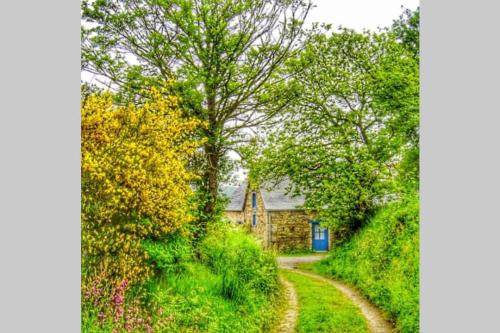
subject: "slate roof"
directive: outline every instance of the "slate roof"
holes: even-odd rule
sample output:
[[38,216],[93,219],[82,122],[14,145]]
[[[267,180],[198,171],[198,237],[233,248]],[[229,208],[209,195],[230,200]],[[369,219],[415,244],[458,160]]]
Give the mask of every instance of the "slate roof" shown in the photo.
[[238,187],[239,186],[223,185],[222,185],[220,189],[223,195],[229,198],[231,197],[231,196]]
[[264,201],[264,206],[266,210],[301,210],[300,206],[304,205],[305,197],[301,195],[299,196],[293,196],[290,194],[286,194],[287,190],[289,190],[292,184],[289,180],[285,180],[275,185],[271,183],[263,184],[260,189],[263,201]]
[[[246,191],[248,184],[245,180],[239,187],[238,187],[231,191],[231,194],[227,196],[229,196],[230,200],[228,204],[225,209],[227,211],[242,211],[245,199]],[[226,192],[228,191],[223,189],[223,192],[228,193]]]
[[[304,204],[304,196],[294,196],[286,193],[292,183],[288,180],[284,180],[275,185],[272,183],[266,183],[261,186],[260,190],[264,204],[264,208],[269,211],[292,210],[301,210],[300,206]],[[245,180],[239,187],[235,189],[229,197],[230,201],[226,207],[225,211],[242,211],[244,207],[245,197],[248,184]],[[225,192],[224,188],[222,192]]]

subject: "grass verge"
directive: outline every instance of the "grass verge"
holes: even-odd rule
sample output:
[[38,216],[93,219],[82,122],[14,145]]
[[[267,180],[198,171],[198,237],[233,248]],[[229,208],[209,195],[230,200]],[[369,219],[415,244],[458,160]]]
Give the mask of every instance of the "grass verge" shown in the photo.
[[214,222],[208,229],[206,237],[194,248],[189,239],[180,236],[172,237],[162,241],[145,241],[144,246],[149,256],[149,263],[155,270],[155,275],[145,283],[134,287],[122,298],[101,297],[103,302],[109,303],[116,299],[121,307],[113,307],[111,315],[107,315],[89,298],[82,307],[82,333],[138,333],[165,332],[188,333],[274,333],[283,314],[286,305],[282,287],[279,283],[277,263],[273,253],[263,250],[253,236],[247,234],[239,228],[223,223],[218,224]]
[[280,256],[290,257],[299,256],[309,255],[322,254],[320,253],[316,253],[309,249],[301,249],[297,250],[293,250],[278,252],[277,255]]
[[371,302],[383,310],[395,324],[397,331],[403,333],[414,333],[419,331],[419,220],[418,199],[416,195],[399,202],[392,203],[381,209],[361,231],[348,241],[334,248],[327,258],[314,264],[301,266],[302,269],[309,269],[321,275],[328,277],[332,276],[353,285],[363,293]]
[[326,252],[301,251],[299,252],[289,252],[279,253],[276,255],[283,257],[290,257],[309,256],[321,256],[327,254]]
[[366,321],[358,308],[349,301],[343,294],[330,284],[286,270],[282,270],[281,273],[285,278],[294,284],[298,296],[299,306],[299,315],[297,329],[297,333],[329,333],[333,332],[352,333],[362,333],[369,332]]
[[251,293],[242,302],[226,298],[221,289],[223,282],[222,276],[214,273],[204,265],[196,263],[182,274],[175,276],[170,276],[153,285],[151,291],[163,308],[163,318],[168,318],[162,329],[169,332],[195,332],[232,333],[243,332],[248,333],[271,332],[278,323],[275,318],[279,317],[282,306],[282,301],[279,294],[271,295],[264,295],[260,293]]

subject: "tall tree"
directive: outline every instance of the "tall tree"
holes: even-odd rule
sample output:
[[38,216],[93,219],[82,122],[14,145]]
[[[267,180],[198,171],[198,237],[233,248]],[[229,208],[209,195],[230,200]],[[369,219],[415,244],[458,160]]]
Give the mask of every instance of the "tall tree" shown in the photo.
[[208,124],[202,135],[207,139],[203,149],[204,172],[202,186],[207,194],[202,225],[213,216],[217,203],[221,161],[228,150],[233,149],[246,140],[244,130],[257,126],[269,120],[286,105],[286,101],[278,102],[265,93],[266,86],[277,84],[284,79],[273,75],[277,68],[288,58],[300,39],[302,23],[312,4],[299,0],[96,0],[83,2],[82,10],[85,23],[82,29],[82,66],[84,70],[106,77],[123,95],[134,98],[140,98],[140,89],[172,78],[176,80],[178,92],[184,97],[184,106],[190,115],[202,120]]
[[[306,208],[319,211],[324,221],[329,223],[337,232],[348,233],[362,225],[374,210],[377,200],[394,191],[393,184],[394,176],[400,172],[399,164],[408,149],[418,143],[418,61],[399,43],[394,32],[374,33],[358,33],[347,29],[332,33],[318,29],[313,31],[303,51],[296,57],[288,61],[285,76],[290,77],[286,88],[294,91],[292,95],[298,96],[290,104],[281,128],[270,128],[269,142],[257,162],[250,165],[254,176],[268,178],[290,177],[296,186],[293,190],[306,195]],[[277,94],[282,95],[281,86]]]

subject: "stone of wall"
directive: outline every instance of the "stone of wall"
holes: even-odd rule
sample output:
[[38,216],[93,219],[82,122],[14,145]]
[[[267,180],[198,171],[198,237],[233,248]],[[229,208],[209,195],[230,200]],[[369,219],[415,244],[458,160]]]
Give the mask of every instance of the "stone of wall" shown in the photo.
[[332,250],[333,238],[332,234],[329,229],[328,234],[328,249],[330,252],[331,248]]
[[252,192],[253,192],[250,188],[247,192],[245,201],[244,205],[244,209],[245,223],[250,230],[261,240],[263,246],[266,247],[268,246],[267,239],[268,241],[267,215],[265,211],[262,197],[260,191],[256,191],[257,195],[257,206],[255,211],[257,219],[255,228],[252,225],[252,216],[253,212],[252,205]]
[[243,212],[244,211],[225,211],[225,214],[224,212],[225,217],[234,223],[239,224],[243,224],[245,220],[245,218]]
[[274,211],[270,213],[270,221],[272,233],[271,235],[270,246],[279,251],[301,250],[302,249],[310,250],[312,247],[312,225],[308,222],[314,219],[311,214],[307,214],[303,211]]

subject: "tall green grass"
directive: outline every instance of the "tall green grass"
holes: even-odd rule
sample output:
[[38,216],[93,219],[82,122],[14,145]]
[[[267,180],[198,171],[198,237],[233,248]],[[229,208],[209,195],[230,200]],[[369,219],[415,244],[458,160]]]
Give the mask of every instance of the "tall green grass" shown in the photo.
[[150,285],[150,292],[163,307],[163,317],[170,319],[162,329],[174,332],[224,332],[231,333],[270,332],[276,324],[275,320],[278,316],[281,303],[278,285],[276,260],[271,253],[263,251],[253,236],[246,234],[243,230],[221,222],[210,225],[206,237],[195,250],[199,259],[188,264],[184,263],[185,269],[179,273],[173,275],[171,270],[162,274],[160,279]]
[[[124,305],[125,309],[132,301],[140,299],[143,305],[149,309],[153,332],[206,333],[246,333],[273,332],[285,305],[281,295],[278,283],[276,260],[272,253],[264,251],[253,236],[247,234],[242,230],[225,223],[220,222],[211,224],[205,238],[194,247],[188,238],[176,234],[161,241],[145,241],[143,245],[149,256],[149,263],[156,271],[155,277],[139,288],[143,294],[127,298]],[[88,333],[145,332],[144,330],[127,331],[123,324],[118,324],[121,328],[109,318],[102,322],[97,319],[97,313],[84,310],[82,314],[82,332]]]
[[199,263],[194,263],[192,267],[182,274],[175,276],[168,276],[160,282],[153,285],[151,290],[157,301],[162,306],[164,323],[162,330],[168,332],[225,332],[229,333],[250,332],[270,332],[275,325],[274,319],[277,309],[273,303],[274,297],[268,297],[262,294],[255,293],[244,301],[235,301],[224,296],[221,287],[223,277],[214,273],[207,267]]
[[313,270],[326,275],[331,275],[351,283],[356,286],[375,304],[384,310],[395,323],[398,331],[406,333],[419,332],[419,216],[418,195],[412,195],[399,202],[389,204],[380,210],[363,229],[348,241],[334,248],[328,258],[313,265]]
[[278,282],[277,274],[278,270],[276,259],[271,252],[263,251],[261,247],[256,241],[254,237],[246,233],[241,229],[235,226],[225,225],[221,224],[213,226],[208,235],[200,245],[200,253],[201,259],[213,272],[221,277],[221,292],[224,297],[240,302],[246,301],[255,294],[271,295],[277,290]]

